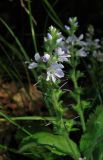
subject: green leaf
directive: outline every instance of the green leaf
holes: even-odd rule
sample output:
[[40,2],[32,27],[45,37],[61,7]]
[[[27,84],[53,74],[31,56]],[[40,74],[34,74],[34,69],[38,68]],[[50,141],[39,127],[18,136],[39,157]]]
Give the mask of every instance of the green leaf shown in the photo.
[[89,101],[81,100],[81,104],[83,111],[88,108],[90,108],[90,102]]
[[[44,148],[46,148],[51,151],[51,152],[56,154],[59,155],[70,155],[72,157],[78,157],[79,159],[80,155],[80,154],[76,145],[69,137],[68,140],[63,136],[59,135],[55,135],[50,133],[42,132],[40,132],[38,133],[33,134],[35,135],[29,136],[28,137],[23,139],[22,144],[22,146],[28,144],[26,143],[30,143],[31,141],[38,145],[39,146],[44,146]],[[75,151],[75,156],[74,154]],[[22,148],[21,149],[22,151]]]
[[[35,152],[35,156],[38,157],[39,157],[40,153],[39,154],[39,149],[37,147],[35,143],[30,142],[30,143],[23,145],[25,146],[20,147],[19,152],[22,153],[32,153],[32,155],[34,150]],[[42,150],[41,151],[42,153]]]
[[[95,148],[98,148],[99,146],[99,144],[102,140],[103,142],[103,107],[97,106],[95,113],[92,113],[88,121],[87,122],[87,130],[85,134],[81,137],[80,146],[80,148],[82,152],[84,155],[85,157],[86,155],[87,160],[89,160],[95,150]],[[97,159],[99,159],[98,157]]]
[[95,149],[93,153],[94,160],[98,160],[96,159],[100,160],[103,160],[103,140],[102,140]]
[[28,156],[34,159],[35,158],[42,158],[42,160],[54,160],[54,155],[53,154],[48,152],[46,149],[41,146],[39,146],[35,143],[34,142],[30,142],[20,147],[19,152],[19,153],[23,153],[25,155],[30,155]]

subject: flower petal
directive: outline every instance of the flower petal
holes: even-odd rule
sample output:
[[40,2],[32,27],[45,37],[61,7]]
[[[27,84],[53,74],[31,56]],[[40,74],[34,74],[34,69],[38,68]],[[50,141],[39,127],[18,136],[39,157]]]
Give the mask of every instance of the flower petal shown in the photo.
[[37,67],[39,65],[37,63],[33,62],[29,64],[28,69],[33,69]]
[[57,69],[59,70],[56,70],[55,75],[60,78],[64,77],[64,73],[61,69]]
[[49,33],[47,33],[47,37],[48,39],[52,39],[52,35]]
[[50,55],[49,54],[45,54],[42,58],[44,62],[46,62],[50,59]]
[[57,69],[60,69],[61,67],[61,69],[65,67],[60,63],[58,64],[59,68]]
[[82,48],[78,50],[77,55],[81,57],[86,57],[88,54],[88,52],[83,49],[85,48]]
[[55,75],[52,75],[51,77],[53,82],[55,83],[56,79]]
[[64,26],[66,30],[70,30],[70,27],[66,25]]
[[40,57],[39,53],[36,53],[35,55],[35,59],[38,63],[40,61]]
[[61,43],[63,39],[62,37],[56,40],[57,44]]
[[56,48],[55,51],[58,56],[59,54],[59,56],[64,54],[64,51],[60,48]]
[[47,76],[46,80],[49,81],[50,79],[51,74],[49,73],[51,72],[47,71]]

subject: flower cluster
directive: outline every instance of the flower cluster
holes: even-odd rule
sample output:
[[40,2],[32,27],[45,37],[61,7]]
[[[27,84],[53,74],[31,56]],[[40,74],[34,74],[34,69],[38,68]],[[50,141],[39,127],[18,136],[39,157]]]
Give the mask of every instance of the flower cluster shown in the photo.
[[42,66],[43,63],[45,66],[47,75],[46,80],[48,81],[52,80],[55,84],[55,81],[59,78],[60,78],[64,77],[64,73],[63,71],[64,65],[61,63],[66,62],[67,62],[70,57],[71,57],[70,54],[69,54],[61,47],[64,40],[64,38],[61,33],[61,32],[58,31],[55,27],[51,26],[50,28],[49,26],[49,32],[47,33],[47,37],[44,38],[45,46],[45,51],[43,56],[39,56],[41,55],[38,53],[35,54],[34,59],[36,61],[32,61],[27,68],[32,69]]
[[[52,80],[55,84],[55,81],[59,78],[60,78],[64,77],[64,73],[63,70],[64,66],[64,62],[70,62],[72,56],[77,57],[87,57],[88,54],[92,51],[94,57],[97,57],[99,60],[103,55],[99,50],[98,55],[97,54],[96,50],[98,50],[100,48],[99,41],[98,39],[92,40],[91,36],[89,35],[92,33],[91,30],[88,32],[91,32],[87,34],[87,37],[85,41],[84,40],[84,35],[82,34],[79,36],[78,36],[74,33],[77,31],[78,25],[77,18],[75,17],[69,19],[69,25],[65,25],[65,30],[68,34],[67,38],[63,36],[61,32],[58,31],[55,27],[51,26],[50,25],[49,30],[46,37],[44,37],[44,47],[45,49],[43,57],[42,55],[41,57],[39,53],[36,53],[34,57],[34,61],[31,62],[28,67],[29,69],[40,68],[42,73],[42,67],[45,68],[46,74],[47,75],[46,80],[48,81]],[[44,66],[46,67],[43,67]]]
[[86,43],[85,48],[85,50],[89,51],[87,52],[90,53],[91,56],[94,56],[91,58],[96,58],[96,60],[100,61],[98,62],[103,62],[103,53],[102,49],[103,51],[102,44],[102,40],[100,43],[100,39],[94,38],[94,29],[92,25],[89,25],[87,34],[86,35],[85,45]]

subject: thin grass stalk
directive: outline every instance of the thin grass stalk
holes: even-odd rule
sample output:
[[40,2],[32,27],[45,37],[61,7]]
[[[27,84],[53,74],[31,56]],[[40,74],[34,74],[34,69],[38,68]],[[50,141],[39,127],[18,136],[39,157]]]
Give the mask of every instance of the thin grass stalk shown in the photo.
[[[0,20],[2,23],[6,28],[15,40],[17,45],[18,45],[21,52],[24,56],[27,62],[28,61],[30,60],[27,53],[23,47],[21,43],[14,33],[7,24],[8,23],[4,23],[6,22],[0,18]],[[37,78],[37,76],[34,70],[32,70],[33,75],[36,80]]]
[[31,9],[30,0],[28,0],[28,4],[29,14],[30,25],[32,37],[34,49],[36,53],[38,52],[37,47],[36,41],[36,37],[34,28],[33,23]]
[[13,120],[8,116],[4,113],[0,111],[0,116],[4,117],[4,119],[5,119],[9,122],[15,126],[19,129],[21,130],[28,135],[31,136],[31,133],[24,128],[22,127]]
[[54,10],[50,3],[46,0],[42,0],[44,4],[44,7],[48,14],[54,22],[60,29],[64,31],[63,26],[63,25],[60,19]]
[[15,40],[17,44],[19,47],[19,48],[23,54],[26,60],[29,60],[29,57],[28,57],[26,52],[22,45],[21,44],[19,40],[14,33],[3,19],[0,18],[0,20],[2,23],[6,28]]

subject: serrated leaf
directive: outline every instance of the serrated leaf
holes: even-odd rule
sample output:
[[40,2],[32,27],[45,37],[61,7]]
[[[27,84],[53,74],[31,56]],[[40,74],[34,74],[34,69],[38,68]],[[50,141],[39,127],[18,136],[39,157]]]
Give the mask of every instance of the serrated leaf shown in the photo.
[[[55,135],[50,133],[42,132],[38,132],[40,133],[37,133],[31,136],[29,136],[22,141],[22,146],[30,142],[31,141],[40,146],[45,146],[43,147],[48,149],[53,153],[54,153],[58,155],[70,155],[72,157],[76,157],[74,156],[78,157],[78,158],[80,157],[80,153],[79,152],[76,144],[69,138],[68,137],[68,141],[64,136],[59,135]],[[75,155],[74,154],[73,150],[74,152],[75,150]],[[69,144],[68,142],[69,139]]]
[[85,157],[86,155],[87,160],[89,160],[92,155],[94,150],[99,147],[99,142],[100,144],[101,139],[103,139],[103,108],[99,106],[97,106],[95,113],[92,113],[88,121],[87,122],[87,130],[85,134],[81,137],[80,146],[80,148],[82,152],[84,155]]

